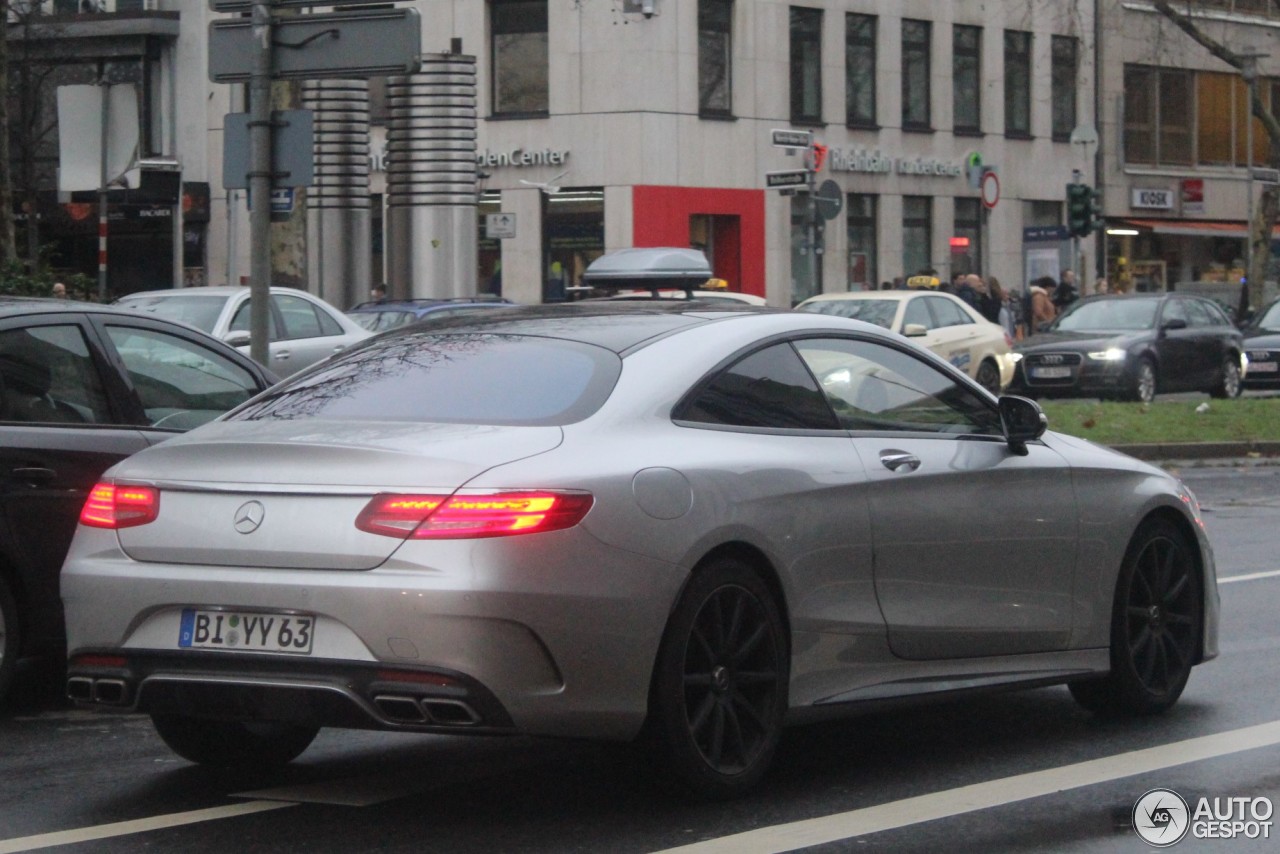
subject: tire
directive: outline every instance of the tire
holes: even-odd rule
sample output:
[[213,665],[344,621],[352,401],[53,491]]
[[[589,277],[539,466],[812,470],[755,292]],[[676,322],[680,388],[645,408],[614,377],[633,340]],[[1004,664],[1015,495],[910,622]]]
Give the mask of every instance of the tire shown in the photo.
[[1157,381],[1155,367],[1150,359],[1144,358],[1139,360],[1132,379],[1129,391],[1129,399],[1142,403],[1152,403],[1157,392]]
[[20,636],[16,605],[6,580],[0,574],[0,706],[3,706],[13,679],[19,652]]
[[763,777],[776,751],[787,706],[790,647],[776,601],[762,580],[747,564],[735,559],[717,559],[696,571],[671,615],[659,652],[651,691],[650,732],[658,756],[664,760],[661,769],[684,793],[707,799],[728,799],[747,791]]
[[1224,358],[1217,384],[1210,391],[1211,396],[1220,399],[1233,399],[1239,397],[1242,391],[1242,379],[1240,371],[1239,357],[1228,354]]
[[1095,713],[1124,716],[1159,714],[1174,705],[1182,693],[1200,649],[1203,627],[1203,591],[1192,549],[1183,533],[1168,521],[1156,520],[1142,524],[1130,545],[1118,579],[1111,625],[1110,672],[1105,678],[1069,684],[1071,694],[1081,706]]
[[1001,394],[1000,373],[998,368],[991,360],[987,359],[980,363],[975,379],[977,383],[997,397]]
[[197,764],[221,767],[268,767],[286,764],[302,753],[319,733],[317,727],[269,721],[244,722],[209,719],[177,714],[156,714],[151,716],[154,727],[166,745],[181,757]]

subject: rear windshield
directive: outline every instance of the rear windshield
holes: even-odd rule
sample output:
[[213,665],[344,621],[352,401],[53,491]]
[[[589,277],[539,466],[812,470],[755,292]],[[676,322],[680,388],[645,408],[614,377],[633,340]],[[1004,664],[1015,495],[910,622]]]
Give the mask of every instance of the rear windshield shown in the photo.
[[597,410],[610,393],[621,370],[621,358],[604,348],[563,339],[497,334],[422,332],[384,338],[324,363],[323,367],[280,385],[229,415],[227,420],[283,420],[315,417],[359,421],[441,422],[502,425],[563,425],[583,419]]
[[177,296],[150,296],[126,297],[118,300],[117,304],[130,309],[151,313],[169,320],[183,322],[196,327],[208,333],[212,333],[218,318],[226,302],[227,297],[221,296],[192,294]]

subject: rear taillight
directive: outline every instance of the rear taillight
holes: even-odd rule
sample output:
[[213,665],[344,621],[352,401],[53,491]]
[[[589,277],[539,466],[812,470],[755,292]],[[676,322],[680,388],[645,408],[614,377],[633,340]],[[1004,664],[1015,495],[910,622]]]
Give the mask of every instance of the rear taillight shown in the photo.
[[494,537],[559,530],[572,527],[581,521],[593,504],[593,496],[585,493],[535,491],[463,495],[422,495],[382,494],[374,497],[357,518],[356,527],[367,532],[404,539],[448,539]]
[[79,520],[81,524],[92,527],[115,529],[149,524],[159,516],[159,490],[153,487],[120,485],[99,482],[91,491],[82,509]]

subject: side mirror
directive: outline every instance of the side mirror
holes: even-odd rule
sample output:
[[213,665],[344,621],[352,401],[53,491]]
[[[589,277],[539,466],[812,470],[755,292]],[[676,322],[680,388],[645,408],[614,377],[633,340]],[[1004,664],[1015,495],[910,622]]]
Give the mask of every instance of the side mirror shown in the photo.
[[240,347],[249,346],[251,342],[251,336],[249,332],[245,331],[233,331],[224,336],[224,340],[229,346],[236,347]]
[[1035,401],[1018,396],[1007,395],[999,397],[999,411],[1006,440],[1014,454],[1027,455],[1026,443],[1039,438],[1047,430],[1048,420],[1042,409]]
[[920,324],[906,324],[903,329],[903,335],[906,337],[923,337],[927,335],[928,331],[924,325]]
[[1161,331],[1166,332],[1172,330],[1186,329],[1188,326],[1187,320],[1180,318],[1175,318],[1164,322],[1161,326]]

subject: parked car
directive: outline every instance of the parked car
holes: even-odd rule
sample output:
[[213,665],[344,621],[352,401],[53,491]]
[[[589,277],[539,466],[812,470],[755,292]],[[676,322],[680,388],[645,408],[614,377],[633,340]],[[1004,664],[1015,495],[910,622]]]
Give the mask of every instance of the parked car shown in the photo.
[[441,299],[417,299],[370,301],[357,304],[346,312],[347,316],[364,329],[376,333],[417,321],[427,317],[437,318],[460,316],[495,308],[511,307],[516,304],[509,300],[495,297],[476,296],[472,297]]
[[1160,392],[1203,391],[1220,398],[1238,397],[1245,369],[1243,337],[1224,312],[1213,300],[1171,293],[1093,296],[1075,303],[1045,330],[1016,345],[1017,368],[1010,392],[1047,397],[1087,397],[1118,398],[1149,402]]
[[4,696],[18,658],[41,655],[61,657],[65,643],[57,579],[83,504],[103,471],[123,458],[209,420],[243,402],[275,382],[273,375],[230,347],[186,325],[117,308],[64,300],[0,298],[0,700]]
[[905,335],[967,373],[986,389],[997,396],[1013,377],[1012,340],[1001,326],[991,322],[962,300],[946,292],[916,291],[855,291],[814,296],[797,305],[797,310],[861,320]]
[[1243,346],[1247,355],[1248,365],[1242,384],[1247,389],[1271,389],[1280,388],[1280,301],[1274,301],[1258,313],[1243,331]]
[[[269,368],[279,376],[286,376],[301,370],[370,336],[370,332],[318,297],[293,288],[271,287],[270,314]],[[117,300],[117,304],[191,324],[248,354],[250,344],[250,288],[224,286],[148,291],[131,294]]]
[[482,314],[437,328],[392,330],[262,394],[219,421],[135,456],[108,472],[87,505],[62,578],[70,641],[68,693],[85,707],[145,712],[178,755],[212,765],[290,761],[326,726],[444,734],[524,734],[618,740],[646,737],[673,777],[698,796],[730,796],[755,785],[769,764],[785,723],[962,691],[1071,682],[1074,697],[1089,709],[1145,715],[1173,705],[1195,664],[1216,656],[1219,607],[1213,557],[1194,496],[1170,473],[1085,441],[1048,432],[1035,402],[991,396],[947,362],[874,325],[814,313],[650,303],[580,303]]

